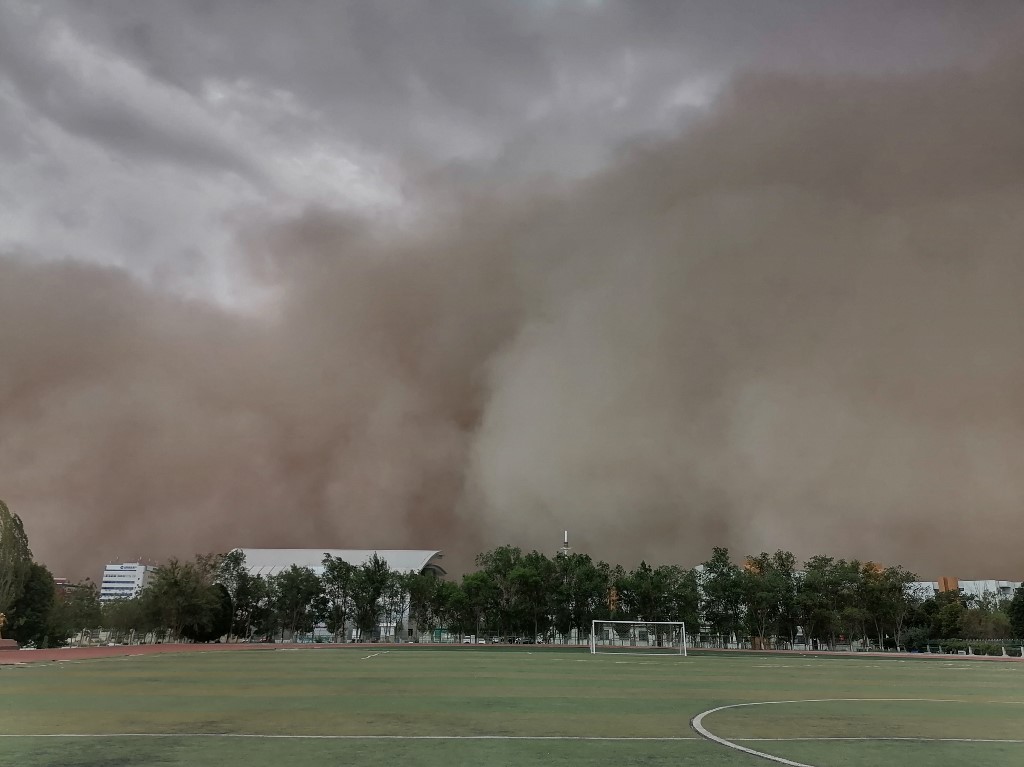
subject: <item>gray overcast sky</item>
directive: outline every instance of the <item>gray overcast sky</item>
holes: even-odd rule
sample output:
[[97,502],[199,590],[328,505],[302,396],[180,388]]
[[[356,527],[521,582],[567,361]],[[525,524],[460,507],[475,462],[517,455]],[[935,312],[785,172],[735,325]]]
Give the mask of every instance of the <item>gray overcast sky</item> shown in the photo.
[[417,203],[417,180],[519,180],[539,174],[577,175],[599,166],[611,149],[633,139],[677,131],[738,68],[881,74],[957,61],[969,64],[990,53],[1023,14],[1020,2],[952,2],[941,0],[842,3],[806,0],[678,0],[622,2],[596,0],[272,1],[4,0],[0,7],[0,249],[46,259],[69,257],[125,266],[159,286],[231,300],[244,299],[244,287],[226,265],[239,219],[296,212],[312,202],[334,208],[389,212]]

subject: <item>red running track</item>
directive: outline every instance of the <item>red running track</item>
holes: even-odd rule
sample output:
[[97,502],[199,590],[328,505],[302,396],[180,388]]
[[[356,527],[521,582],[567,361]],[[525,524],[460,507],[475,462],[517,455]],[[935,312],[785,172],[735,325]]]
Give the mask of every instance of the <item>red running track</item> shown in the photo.
[[7,665],[23,663],[83,660],[102,658],[188,652],[252,651],[263,650],[349,648],[367,647],[376,648],[391,646],[380,644],[292,644],[288,643],[266,644],[243,643],[237,644],[169,644],[88,647],[27,650],[13,650],[0,652],[0,665]]

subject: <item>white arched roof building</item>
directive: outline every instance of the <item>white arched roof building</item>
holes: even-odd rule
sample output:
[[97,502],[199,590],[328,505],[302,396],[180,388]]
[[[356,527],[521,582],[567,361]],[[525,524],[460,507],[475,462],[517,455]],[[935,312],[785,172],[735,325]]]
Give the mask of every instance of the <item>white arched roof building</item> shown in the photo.
[[375,554],[384,560],[391,570],[403,573],[417,573],[432,572],[437,575],[444,575],[445,571],[438,561],[443,557],[442,552],[435,550],[350,550],[328,549],[270,549],[238,548],[245,556],[245,564],[250,573],[265,576],[273,575],[288,569],[293,565],[310,568],[319,576],[324,570],[322,561],[326,553],[356,566],[364,564]]

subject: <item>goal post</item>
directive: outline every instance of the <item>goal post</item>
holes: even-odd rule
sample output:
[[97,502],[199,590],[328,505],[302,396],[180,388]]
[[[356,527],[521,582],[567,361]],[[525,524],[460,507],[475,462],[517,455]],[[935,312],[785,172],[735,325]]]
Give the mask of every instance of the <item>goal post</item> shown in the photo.
[[661,621],[593,620],[590,638],[590,654],[667,654],[687,656],[687,641],[686,628],[684,622]]

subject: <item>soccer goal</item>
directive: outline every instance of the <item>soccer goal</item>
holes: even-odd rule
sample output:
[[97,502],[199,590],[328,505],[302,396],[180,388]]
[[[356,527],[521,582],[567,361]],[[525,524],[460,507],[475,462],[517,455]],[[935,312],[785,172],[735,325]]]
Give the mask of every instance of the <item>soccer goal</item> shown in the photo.
[[604,653],[631,654],[662,654],[687,655],[685,623],[678,622],[593,620],[590,641],[591,654]]

